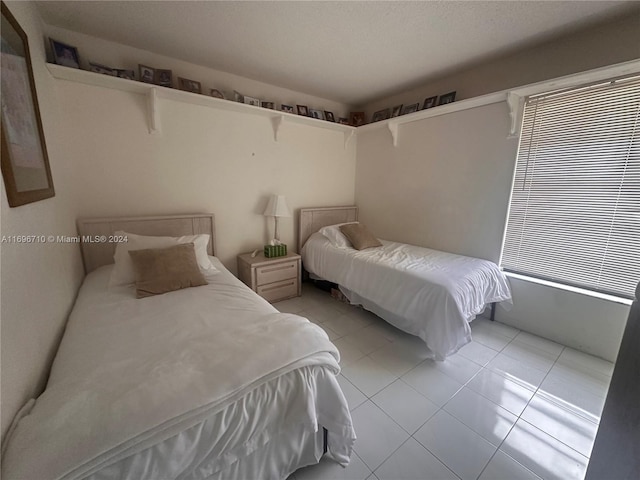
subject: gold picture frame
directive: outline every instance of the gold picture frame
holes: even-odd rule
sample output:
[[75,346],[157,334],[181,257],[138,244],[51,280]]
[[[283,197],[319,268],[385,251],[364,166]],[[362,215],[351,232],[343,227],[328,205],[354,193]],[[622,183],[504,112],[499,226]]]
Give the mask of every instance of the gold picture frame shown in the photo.
[[55,194],[37,96],[27,36],[11,13],[3,1],[1,7],[1,88],[2,102],[1,125],[1,169],[9,205],[15,207],[53,197]]

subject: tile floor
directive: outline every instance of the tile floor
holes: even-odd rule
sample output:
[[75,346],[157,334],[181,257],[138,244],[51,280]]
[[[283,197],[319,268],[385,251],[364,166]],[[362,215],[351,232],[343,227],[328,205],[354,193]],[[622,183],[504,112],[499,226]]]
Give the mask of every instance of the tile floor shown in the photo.
[[584,476],[614,364],[508,326],[479,317],[472,324],[474,340],[444,362],[427,360],[423,341],[396,329],[369,312],[341,303],[310,284],[304,284],[303,296],[274,304],[279,310],[302,315],[321,326],[340,350],[342,371],[339,380],[350,407],[355,428],[358,437],[350,465],[345,469],[329,460],[294,472],[290,480],[329,479],[395,480],[412,479],[512,480],[521,479],[580,479]]

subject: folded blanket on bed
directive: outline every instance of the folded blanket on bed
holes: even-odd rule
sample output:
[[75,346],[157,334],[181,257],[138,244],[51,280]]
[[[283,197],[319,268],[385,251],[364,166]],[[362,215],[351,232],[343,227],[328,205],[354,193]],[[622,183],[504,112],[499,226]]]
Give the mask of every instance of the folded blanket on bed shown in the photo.
[[103,296],[80,293],[54,364],[49,384],[29,414],[20,420],[11,436],[2,464],[2,476],[9,479],[81,478],[114,461],[125,452],[130,454],[172,436],[231,404],[259,385],[297,368],[313,365],[325,366],[335,373],[339,372],[337,351],[322,329],[296,315],[275,313],[260,315],[250,308],[219,309],[219,304],[226,297],[245,294],[236,286],[207,285],[137,301],[127,290],[115,290]]

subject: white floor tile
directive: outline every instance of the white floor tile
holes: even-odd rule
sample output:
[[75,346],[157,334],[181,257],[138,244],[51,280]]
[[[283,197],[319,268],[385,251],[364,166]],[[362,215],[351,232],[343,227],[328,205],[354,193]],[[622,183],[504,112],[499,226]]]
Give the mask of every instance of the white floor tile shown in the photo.
[[397,379],[397,376],[389,372],[376,362],[369,357],[364,357],[347,366],[342,370],[342,374],[361,391],[370,398],[378,392]]
[[404,429],[412,435],[419,428],[438,411],[439,407],[412,388],[401,380],[397,380],[370,399],[377,405]]
[[341,314],[330,319],[325,320],[323,323],[340,335],[343,336],[360,330],[367,325],[363,322],[353,318],[346,314]]
[[520,330],[511,326],[502,323],[497,321],[491,321],[490,319],[482,318],[478,318],[473,321],[471,325],[482,325],[482,328],[486,328],[490,331],[512,339],[520,332]]
[[409,438],[406,442],[383,463],[376,471],[377,477],[381,480],[414,480],[419,479],[458,480],[458,477],[413,438]]
[[512,337],[506,336],[496,332],[481,323],[474,325],[475,321],[471,324],[472,328],[472,340],[481,343],[495,350],[500,351],[512,340]]
[[502,353],[488,363],[486,367],[510,380],[519,384],[529,389],[535,390],[542,382],[545,377],[547,372],[539,370],[531,366],[527,363],[513,358]]
[[326,332],[328,337],[332,342],[341,338],[341,336],[328,327],[322,324],[318,326],[320,326]]
[[414,437],[459,477],[464,480],[476,480],[497,449],[491,444],[447,413],[441,410],[420,429],[415,433]]
[[521,418],[531,424],[582,454],[586,457],[590,456],[597,431],[598,425],[574,414],[567,410],[553,403],[548,401],[536,394],[531,401],[521,416]]
[[540,477],[539,477],[522,465],[517,462],[502,451],[498,450],[487,466],[478,480],[540,480]]
[[559,356],[564,348],[564,346],[557,343],[535,335],[531,334],[527,332],[521,332],[513,339],[519,342],[535,347],[537,349],[542,350],[552,355],[556,358]]
[[360,359],[366,356],[366,353],[361,350],[355,345],[347,341],[345,337],[342,337],[332,342],[337,348],[340,353],[340,364],[343,368],[349,365],[354,363]]
[[574,450],[523,420],[519,420],[505,440],[500,449],[540,477],[549,480],[582,480],[586,472],[588,459]]
[[383,463],[390,454],[409,438],[409,434],[401,428],[379,408],[370,401],[367,401],[352,412],[354,427],[358,437],[355,446],[355,451],[370,469],[374,470]]
[[526,388],[490,370],[484,369],[466,385],[467,387],[478,393],[516,415],[520,415],[535,392]]
[[340,374],[337,378],[339,384],[344,394],[348,404],[350,410],[352,411],[367,400],[367,397],[350,382],[342,375]]
[[370,354],[370,357],[383,366],[392,373],[399,376],[403,375],[429,357],[428,351],[423,343],[421,348],[416,348],[408,347],[402,342],[396,342],[377,350]]
[[309,466],[298,470],[294,473],[296,480],[365,480],[371,475],[371,471],[357,455],[353,454],[349,465],[345,468],[327,457],[323,457],[318,464]]
[[344,337],[343,337],[347,342],[351,343],[366,354],[368,354],[383,347],[390,345],[391,342],[381,333],[376,329],[370,327],[372,326],[368,326]]
[[545,379],[538,390],[538,394],[546,399],[555,403],[595,423],[599,423],[606,398],[605,396],[597,395],[575,383],[561,377],[555,376],[550,373]]
[[460,355],[453,355],[448,357],[443,361],[438,361],[428,360],[424,363],[430,365],[437,370],[462,384],[466,383],[475,375],[479,372],[482,367],[476,363]]
[[502,350],[502,354],[521,361],[541,371],[548,372],[554,364],[559,354],[552,354],[544,350],[541,350],[528,344],[520,342],[517,337],[513,341]]
[[286,313],[297,313],[303,310],[303,303],[300,299],[300,296],[295,298],[286,300],[278,302],[273,304],[276,309],[281,312]]
[[492,360],[499,352],[484,345],[476,341],[472,341],[463,347],[458,351],[458,354],[463,356],[482,366],[484,366]]
[[611,377],[613,373],[614,367],[613,363],[576,350],[571,348],[565,347],[558,359],[558,364],[587,371],[588,372],[596,372]]
[[444,405],[462,386],[462,384],[437,370],[428,361],[420,364],[408,373],[401,377],[405,382],[439,406]]
[[591,392],[595,395],[602,397],[606,397],[610,383],[611,377],[599,373],[594,371],[588,372],[572,367],[556,364],[550,371],[548,376],[571,384],[585,391]]
[[517,420],[518,417],[470,389],[466,387],[461,390],[445,405],[444,409],[453,416],[494,445],[498,447],[507,435]]

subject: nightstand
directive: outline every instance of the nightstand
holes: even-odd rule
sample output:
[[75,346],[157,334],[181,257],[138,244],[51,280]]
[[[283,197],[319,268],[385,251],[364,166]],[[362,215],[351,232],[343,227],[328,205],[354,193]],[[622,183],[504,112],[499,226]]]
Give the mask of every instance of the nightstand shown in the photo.
[[294,253],[289,253],[285,256],[269,258],[264,257],[263,253],[259,252],[255,257],[251,257],[251,253],[242,254],[237,256],[238,275],[241,280],[254,291],[271,303],[301,295],[301,283],[300,279],[301,267],[301,256]]

